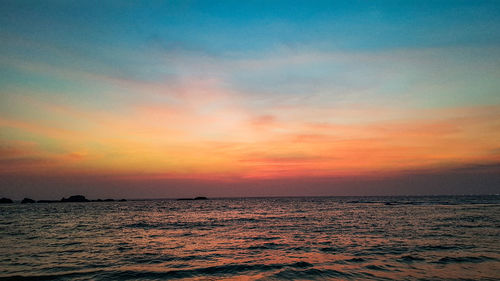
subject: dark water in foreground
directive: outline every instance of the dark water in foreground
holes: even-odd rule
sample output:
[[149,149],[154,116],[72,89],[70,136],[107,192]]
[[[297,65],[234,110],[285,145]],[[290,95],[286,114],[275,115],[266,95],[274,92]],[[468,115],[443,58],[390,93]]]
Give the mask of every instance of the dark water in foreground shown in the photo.
[[[12,204],[0,206],[0,279],[21,278],[35,280],[118,280],[135,279],[144,280],[185,278],[205,280],[238,279],[322,279],[381,279],[500,279],[500,196],[477,197],[371,197],[220,199],[204,201],[177,201],[169,200],[114,202],[38,204]],[[385,202],[397,202],[391,206]]]

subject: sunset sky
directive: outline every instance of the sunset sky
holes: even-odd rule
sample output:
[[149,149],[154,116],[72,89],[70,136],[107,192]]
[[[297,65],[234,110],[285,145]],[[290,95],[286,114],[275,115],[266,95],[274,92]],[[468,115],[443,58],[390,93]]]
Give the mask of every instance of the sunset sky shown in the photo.
[[101,197],[150,198],[206,195],[213,196],[431,194],[500,193],[500,6],[498,1],[102,1],[12,1],[0,0],[0,196],[57,198],[77,193],[93,198]]

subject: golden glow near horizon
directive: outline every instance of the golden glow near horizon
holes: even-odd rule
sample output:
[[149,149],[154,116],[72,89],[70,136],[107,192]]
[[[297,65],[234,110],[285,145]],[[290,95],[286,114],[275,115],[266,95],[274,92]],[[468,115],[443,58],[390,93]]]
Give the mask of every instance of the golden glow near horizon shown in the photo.
[[[499,159],[495,153],[500,137],[500,109],[496,106],[459,107],[419,110],[362,106],[339,107],[305,106],[279,106],[267,109],[267,113],[255,114],[242,105],[246,101],[206,84],[202,91],[195,87],[181,89],[184,94],[176,98],[176,106],[158,104],[129,106],[117,112],[102,110],[95,111],[16,96],[10,96],[10,104],[22,106],[31,113],[19,118],[1,118],[0,123],[4,133],[2,153],[4,159],[14,159],[9,164],[2,166],[2,173],[89,173],[123,175],[147,174],[157,176],[188,178],[263,178],[309,176],[344,176],[394,172],[417,169],[434,169],[480,163],[496,163]],[[352,119],[356,119],[345,124],[339,121]]]

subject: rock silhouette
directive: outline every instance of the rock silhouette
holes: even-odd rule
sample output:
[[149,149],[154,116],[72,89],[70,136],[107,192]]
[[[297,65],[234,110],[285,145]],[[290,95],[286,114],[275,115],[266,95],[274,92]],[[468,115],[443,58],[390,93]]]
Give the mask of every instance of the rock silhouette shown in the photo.
[[62,201],[54,200],[38,200],[37,203],[58,203]]
[[7,198],[1,198],[0,201],[0,203],[13,203],[13,201],[11,199]]
[[35,203],[35,200],[28,198],[24,198],[21,202],[22,204],[31,203]]
[[74,195],[67,198],[63,198],[62,197],[61,202],[89,202],[91,201],[87,199],[82,195]]
[[96,199],[98,200],[91,200],[91,202],[113,202],[116,200],[114,199],[103,199],[105,200],[101,199]]
[[207,197],[199,196],[200,197],[190,198],[180,198],[176,200],[208,200],[208,198]]

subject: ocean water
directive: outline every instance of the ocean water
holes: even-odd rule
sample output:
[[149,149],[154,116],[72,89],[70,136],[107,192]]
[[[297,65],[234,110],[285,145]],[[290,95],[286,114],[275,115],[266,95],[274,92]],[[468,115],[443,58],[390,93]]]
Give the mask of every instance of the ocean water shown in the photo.
[[41,280],[153,280],[178,279],[211,280],[275,280],[308,279],[381,280],[421,279],[430,280],[451,279],[500,280],[500,196],[438,197],[346,197],[217,199],[202,201],[153,200],[145,201],[76,203],[5,204],[0,206],[0,279]]

